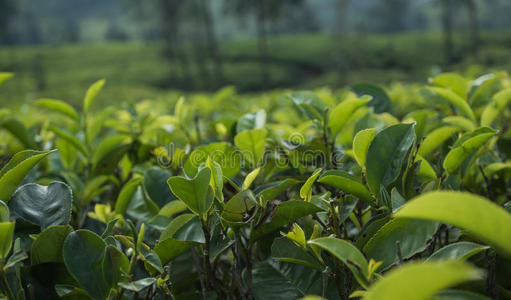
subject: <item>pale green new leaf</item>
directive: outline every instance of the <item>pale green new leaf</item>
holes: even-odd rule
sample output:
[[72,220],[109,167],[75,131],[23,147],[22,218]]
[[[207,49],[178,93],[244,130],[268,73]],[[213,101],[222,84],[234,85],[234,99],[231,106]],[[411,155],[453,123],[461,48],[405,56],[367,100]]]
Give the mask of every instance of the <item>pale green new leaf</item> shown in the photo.
[[477,128],[477,124],[473,121],[461,116],[449,116],[444,118],[443,117],[442,122],[443,122],[450,125],[458,127],[466,131],[472,131],[476,129]]
[[407,264],[391,271],[369,288],[368,292],[364,295],[363,300],[394,300],[398,299],[415,300],[428,300],[437,292],[449,287],[468,281],[482,279],[482,272],[462,261],[442,261],[440,262],[427,262],[423,263],[417,262]]
[[448,139],[450,138],[456,133],[461,131],[461,128],[452,126],[446,126],[436,129],[428,134],[422,142],[418,151],[418,154],[424,157],[428,155],[441,145]]
[[495,94],[492,99],[492,102],[486,106],[482,113],[481,118],[481,126],[490,126],[499,114],[503,112],[508,104],[511,100],[511,88],[507,88]]
[[461,113],[467,117],[472,120],[475,120],[475,116],[472,110],[466,100],[462,98],[457,94],[452,91],[445,88],[435,87],[428,87],[429,90],[434,92],[457,108],[458,108]]
[[332,135],[335,137],[343,128],[353,113],[360,107],[371,101],[372,97],[368,95],[365,95],[359,98],[350,98],[343,101],[336,106],[331,112],[328,120],[330,124],[328,124],[331,129]]
[[258,165],[261,161],[263,157],[265,150],[265,141],[267,134],[267,129],[261,129],[245,130],[239,133],[235,136],[234,141],[235,145],[242,151],[243,156],[250,164],[254,166]]
[[497,133],[496,131],[487,127],[482,127],[466,136],[462,136],[456,143],[453,149],[451,149],[445,158],[443,164],[444,169],[451,173],[455,172],[460,166],[463,162],[467,158],[474,153],[488,141],[492,137]]
[[14,76],[14,73],[6,72],[0,72],[0,86],[6,81],[8,80]]
[[360,131],[356,134],[353,140],[353,147],[352,145],[354,155],[357,162],[361,167],[365,169],[366,160],[367,152],[371,143],[373,140],[376,132],[376,128],[369,128]]
[[301,188],[300,190],[300,194],[301,198],[308,202],[310,202],[312,194],[312,186],[322,171],[321,167],[315,171],[307,180]]
[[104,78],[92,84],[87,91],[84,100],[83,105],[83,109],[84,113],[88,113],[93,102],[96,98],[98,94],[101,90],[105,83],[105,82]]
[[59,113],[68,117],[76,121],[79,121],[79,116],[75,109],[72,106],[65,102],[61,100],[53,99],[39,99],[35,101],[36,106],[37,105],[46,108]]

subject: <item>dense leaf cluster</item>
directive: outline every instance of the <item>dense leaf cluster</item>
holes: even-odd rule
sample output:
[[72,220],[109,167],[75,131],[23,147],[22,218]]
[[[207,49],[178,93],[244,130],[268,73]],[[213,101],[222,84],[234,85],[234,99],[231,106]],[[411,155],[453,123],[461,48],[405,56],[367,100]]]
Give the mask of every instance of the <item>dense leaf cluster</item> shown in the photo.
[[[59,99],[39,99],[33,105],[46,110],[44,118],[20,119],[11,114],[0,114],[2,136],[7,141],[2,154],[9,157],[0,172],[0,289],[8,299],[346,299],[353,297],[384,300],[405,299],[506,299],[511,297],[511,221],[510,180],[511,132],[508,126],[510,120],[511,82],[505,73],[493,73],[471,80],[451,72],[432,77],[428,86],[394,86],[386,89],[372,84],[358,84],[346,90],[265,94],[246,99],[227,87],[212,96],[197,95],[174,102],[152,101],[95,111],[92,107],[105,81],[98,81],[87,91],[80,111]],[[0,73],[0,84],[12,75]]]

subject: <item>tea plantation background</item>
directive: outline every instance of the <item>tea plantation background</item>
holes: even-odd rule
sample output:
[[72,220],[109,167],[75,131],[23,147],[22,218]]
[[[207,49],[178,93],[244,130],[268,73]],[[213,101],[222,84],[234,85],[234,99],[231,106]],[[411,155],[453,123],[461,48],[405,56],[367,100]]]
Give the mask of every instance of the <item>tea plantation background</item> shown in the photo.
[[5,299],[102,299],[123,300],[152,299],[303,299],[423,300],[438,299],[511,299],[511,78],[511,3],[506,0],[145,0],[0,0],[0,298]]

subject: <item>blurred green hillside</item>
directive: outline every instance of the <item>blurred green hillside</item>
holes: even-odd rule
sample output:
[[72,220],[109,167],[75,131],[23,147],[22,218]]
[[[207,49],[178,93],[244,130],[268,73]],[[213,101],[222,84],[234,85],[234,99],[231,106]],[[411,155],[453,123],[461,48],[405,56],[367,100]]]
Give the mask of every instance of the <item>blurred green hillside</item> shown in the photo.
[[[309,88],[327,85],[334,87],[360,81],[386,83],[398,80],[408,82],[420,80],[440,71],[446,71],[450,68],[475,73],[494,68],[511,70],[511,35],[507,32],[486,32],[482,37],[482,43],[477,55],[467,55],[469,45],[463,35],[455,35],[454,62],[449,68],[440,69],[443,65],[441,35],[434,33],[405,33],[389,35],[353,35],[345,37],[340,44],[333,45],[330,37],[325,35],[289,35],[272,37],[269,41],[269,56],[267,60],[270,78],[268,88],[284,87]],[[163,45],[159,43],[128,43],[81,44],[50,46],[14,46],[0,48],[0,70],[17,70],[16,79],[5,84],[0,95],[0,103],[16,105],[42,97],[58,98],[74,103],[81,101],[85,89],[93,82],[100,78],[106,78],[108,83],[102,94],[103,101],[134,101],[149,97],[155,98],[173,94],[173,82],[169,80],[173,71],[173,65],[161,56]],[[254,38],[223,43],[220,48],[224,63],[225,85],[234,85],[239,90],[245,92],[260,90],[262,86],[260,71],[260,59]],[[191,64],[192,76],[188,85],[191,90],[212,90],[206,82],[212,79],[202,74],[198,66]]]

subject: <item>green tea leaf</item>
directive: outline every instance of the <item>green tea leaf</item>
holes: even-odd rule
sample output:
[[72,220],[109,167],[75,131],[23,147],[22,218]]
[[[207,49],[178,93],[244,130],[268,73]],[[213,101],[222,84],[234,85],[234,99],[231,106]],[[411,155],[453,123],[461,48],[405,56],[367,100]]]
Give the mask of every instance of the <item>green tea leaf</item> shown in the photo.
[[372,205],[373,203],[373,199],[371,195],[365,186],[360,182],[358,178],[340,170],[329,170],[324,173],[317,182],[332,186],[344,192],[351,194],[368,203]]
[[461,128],[452,126],[443,126],[429,133],[426,137],[422,142],[418,151],[418,154],[424,157],[428,155],[441,145],[448,139],[450,138],[456,133],[461,131]]
[[78,230],[69,234],[64,241],[62,253],[65,265],[68,271],[79,284],[83,288],[94,298],[98,300],[106,299],[109,293],[110,287],[107,282],[103,270],[103,261],[105,257],[105,250],[107,246],[105,242],[96,234],[88,230]]
[[25,148],[37,149],[38,146],[35,140],[35,135],[30,132],[25,126],[25,125],[18,120],[13,118],[5,120],[1,124],[1,126],[8,131],[22,143]]
[[300,191],[300,197],[309,203],[312,195],[312,186],[322,171],[322,170],[323,169],[319,168],[310,176],[301,188]]
[[350,89],[360,97],[364,95],[368,95],[372,96],[372,100],[368,104],[368,106],[373,107],[376,113],[391,112],[392,110],[392,103],[388,95],[384,89],[377,85],[368,83],[361,83],[355,84],[350,86]]
[[459,96],[464,99],[466,99],[469,86],[469,80],[456,73],[441,73],[430,80],[436,85],[445,88],[450,89]]
[[299,246],[295,243],[289,239],[285,237],[281,237],[274,240],[271,248],[272,258],[273,258],[282,262],[285,262],[303,265],[312,268],[320,270],[324,270],[324,267],[311,253],[307,252],[304,248]]
[[128,208],[130,200],[131,200],[133,195],[141,183],[142,182],[142,178],[138,177],[134,177],[123,186],[115,203],[115,212],[121,215],[125,214]]
[[439,249],[430,256],[427,260],[465,260],[476,254],[489,248],[490,247],[470,242],[457,242],[446,246]]
[[0,262],[4,263],[12,247],[13,237],[15,225],[15,222],[1,222],[0,225]]
[[435,93],[458,109],[463,115],[467,117],[471,120],[475,120],[475,116],[467,101],[452,91],[444,88],[436,87],[428,87],[429,90]]
[[69,234],[73,231],[72,227],[68,225],[55,225],[57,226],[52,226],[45,229],[40,233],[32,244],[30,252],[30,256],[31,264],[34,265],[51,262],[63,262],[62,249],[64,241]]
[[494,136],[497,132],[487,127],[482,127],[467,135],[463,136],[458,140],[454,146],[449,152],[445,158],[443,164],[444,169],[451,173],[455,172],[460,166],[468,157],[474,153],[487,142],[490,138]]
[[72,119],[76,121],[79,121],[79,116],[75,109],[72,106],[65,102],[61,100],[51,99],[39,99],[34,102],[34,103],[39,106],[46,108],[59,113]]
[[204,218],[207,214],[213,203],[213,199],[209,184],[211,175],[211,170],[208,168],[202,168],[193,179],[189,179],[182,177],[170,177],[167,182],[174,195],[175,195],[188,206],[189,209],[196,214]]
[[296,299],[311,294],[316,294],[321,293],[321,272],[299,265],[287,263],[283,263],[270,260],[254,264],[251,290],[255,300],[265,300],[269,299],[276,300],[283,300]]
[[47,186],[32,183],[26,184],[17,189],[11,198],[9,205],[12,212],[23,219],[31,223],[38,225],[43,229],[55,225],[66,225],[70,222],[73,197],[71,188],[63,182],[54,182]]
[[511,216],[507,211],[483,197],[463,192],[449,191],[436,191],[421,195],[411,200],[395,213],[395,218],[415,218],[438,221],[459,227],[468,231],[478,239],[494,247],[498,251],[511,257],[511,240],[507,237],[511,236]]
[[397,246],[399,242],[402,258],[406,259],[423,250],[427,247],[428,241],[435,233],[438,227],[438,223],[426,220],[395,219],[382,226],[371,238],[364,246],[363,251],[368,257],[384,263],[380,266],[383,270],[388,268],[399,261]]
[[87,91],[83,102],[83,110],[86,115],[89,111],[91,107],[99,92],[100,92],[104,85],[106,81],[103,79],[92,84]]
[[190,155],[186,161],[184,166],[184,170],[187,175],[191,177],[195,176],[200,166],[205,163],[208,157],[218,163],[222,169],[222,173],[226,178],[231,178],[239,172],[240,168],[240,157],[236,151],[235,147],[226,142],[220,142],[214,143],[197,147]]
[[347,99],[338,104],[331,112],[328,120],[329,122],[328,126],[329,126],[334,137],[341,131],[346,124],[352,114],[360,107],[364,105],[372,100],[372,98],[368,96],[366,96],[359,98],[353,98]]
[[234,141],[235,145],[241,150],[244,158],[253,166],[256,166],[262,161],[265,150],[265,145],[267,133],[267,129],[254,129],[252,130],[246,130],[239,133],[235,136]]
[[363,300],[393,300],[397,299],[418,300],[428,300],[437,292],[446,288],[468,281],[481,279],[483,273],[466,263],[459,261],[440,261],[442,262],[409,263],[402,266],[391,271],[381,279],[371,286],[363,298]]
[[386,128],[377,134],[369,147],[367,154],[366,168],[367,178],[367,184],[369,188],[374,195],[379,195],[380,189],[380,185],[387,186],[395,181],[401,173],[408,154],[415,140],[414,124],[397,124]]
[[130,146],[130,139],[124,136],[118,135],[109,136],[102,140],[97,147],[96,147],[92,157],[92,166],[93,174],[97,175],[106,174],[110,174],[115,169],[125,153],[129,150]]
[[0,171],[0,199],[7,203],[19,185],[28,173],[37,163],[56,150],[42,152],[30,150],[26,150],[16,153],[13,157]]
[[376,128],[369,128],[360,131],[356,134],[353,140],[353,145],[352,147],[355,158],[358,164],[365,170],[366,162],[367,152],[374,138],[376,132]]
[[256,240],[280,228],[280,227],[290,223],[302,217],[315,213],[320,212],[322,209],[309,202],[300,201],[296,200],[291,200],[282,203],[277,207],[271,216],[269,222],[264,224],[259,228],[252,232],[251,236],[251,240]]
[[368,270],[368,264],[363,254],[353,245],[347,241],[332,237],[324,237],[308,241],[308,244],[317,246],[328,252],[334,256],[338,259],[349,268],[354,275],[358,282],[363,286],[367,286]]
[[244,115],[239,118],[236,124],[236,133],[239,133],[245,130],[259,129],[264,127],[266,120],[266,114],[265,110],[261,109],[257,111],[252,113],[248,113]]

